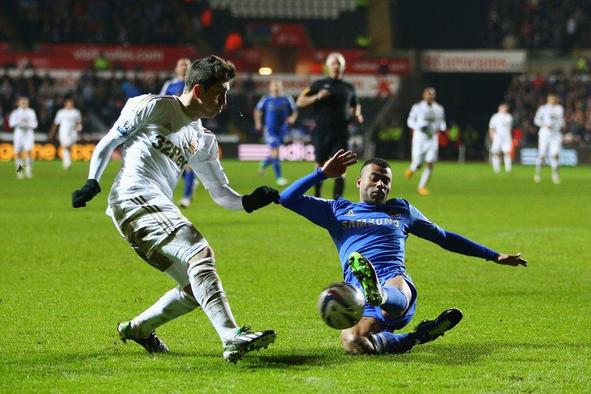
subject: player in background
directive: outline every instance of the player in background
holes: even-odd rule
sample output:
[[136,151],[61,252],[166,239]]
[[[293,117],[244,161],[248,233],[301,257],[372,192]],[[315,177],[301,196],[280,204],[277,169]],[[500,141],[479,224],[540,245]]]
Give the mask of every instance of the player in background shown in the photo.
[[[14,128],[14,137],[13,144],[15,156],[16,173],[17,179],[23,179],[23,177],[32,178],[32,160],[31,153],[34,146],[34,131],[38,125],[37,117],[35,111],[29,107],[29,98],[22,96],[17,99],[17,108],[12,111],[9,116],[9,127]],[[24,166],[24,176],[23,173],[23,164]]]
[[463,316],[460,310],[454,308],[445,310],[436,319],[422,322],[411,333],[393,333],[407,325],[414,315],[417,303],[417,289],[406,272],[405,261],[405,243],[409,233],[428,240],[450,251],[489,260],[497,264],[515,266],[528,264],[518,254],[510,255],[498,253],[459,235],[445,230],[433,223],[406,200],[398,198],[387,199],[391,188],[392,173],[388,163],[381,159],[370,159],[363,164],[357,182],[360,202],[354,203],[345,199],[326,200],[304,195],[307,189],[329,177],[342,176],[347,167],[355,163],[355,154],[341,150],[314,172],[294,182],[281,193],[280,203],[285,207],[299,214],[328,231],[338,251],[345,281],[361,290],[365,295],[366,305],[362,319],[354,326],[341,332],[341,342],[347,352],[353,354],[363,353],[376,354],[407,352],[415,345],[433,341],[459,323]]
[[[316,127],[313,133],[312,138],[315,149],[315,159],[317,167],[321,167],[338,149],[348,149],[349,133],[348,125],[353,120],[360,124],[364,121],[361,110],[361,106],[357,99],[356,93],[353,85],[343,80],[346,62],[343,55],[334,51],[327,56],[326,65],[329,76],[316,81],[308,88],[301,92],[296,101],[297,106],[301,108],[313,106],[316,117]],[[337,198],[343,195],[345,182],[344,175],[335,179],[332,197]],[[320,198],[322,183],[316,183],[315,188],[315,196]]]
[[430,191],[426,187],[431,177],[434,165],[438,157],[438,133],[446,130],[445,113],[444,108],[435,101],[436,97],[436,90],[432,87],[428,87],[423,90],[422,100],[412,106],[407,122],[408,127],[413,131],[412,142],[412,160],[410,166],[405,172],[405,177],[409,180],[424,162],[425,166],[418,185],[418,193],[422,195],[429,195]]
[[[183,92],[185,84],[185,77],[191,63],[188,58],[182,58],[177,61],[175,69],[175,78],[172,79],[165,82],[160,93],[162,95],[169,95],[180,96]],[[194,171],[192,171],[190,167],[186,167],[183,172],[184,185],[183,188],[183,196],[178,204],[182,208],[188,208],[193,200],[194,194],[199,182],[196,178]]]
[[563,106],[559,104],[559,100],[556,94],[552,93],[547,96],[547,103],[538,108],[534,118],[534,124],[540,128],[538,134],[538,155],[535,168],[534,181],[537,183],[541,182],[541,172],[542,166],[547,155],[550,157],[550,164],[552,171],[552,181],[556,184],[560,184],[560,179],[558,170],[559,164],[559,157],[562,141],[562,130],[565,126],[564,114],[564,110]]
[[80,111],[74,107],[74,100],[71,98],[66,98],[64,102],[64,107],[58,111],[49,132],[48,139],[53,140],[59,125],[59,140],[62,150],[62,163],[64,170],[70,169],[72,163],[71,154],[71,146],[77,142],[79,134],[82,130],[82,119]]
[[503,154],[504,164],[505,170],[507,173],[511,172],[512,162],[511,156],[512,144],[512,137],[511,133],[513,124],[513,118],[509,111],[509,106],[505,103],[501,103],[498,107],[498,112],[491,117],[489,124],[489,134],[492,141],[490,151],[492,155],[492,165],[494,173],[500,173],[501,169],[500,162],[501,151]]
[[123,144],[122,165],[109,194],[107,214],[111,216],[116,227],[141,258],[174,280],[178,285],[167,292],[154,304],[131,320],[119,323],[117,329],[123,341],[132,340],[144,347],[148,352],[168,352],[168,348],[155,334],[154,330],[163,324],[200,307],[212,323],[223,344],[223,358],[234,363],[245,353],[265,347],[274,341],[276,334],[272,330],[253,332],[247,326],[238,327],[231,310],[215,266],[215,256],[207,241],[173,203],[173,190],[186,163],[196,172],[215,203],[227,209],[251,212],[278,200],[278,191],[265,186],[257,188],[251,195],[241,195],[232,189],[219,161],[216,135],[202,126],[201,119],[214,117],[222,111],[226,104],[226,96],[235,73],[234,65],[216,56],[208,56],[192,63],[187,74],[185,90],[180,97],[144,95],[129,99],[119,117],[107,135],[98,143],[91,160],[87,183],[72,195],[73,207],[82,207],[100,191],[99,181],[115,147]]
[[298,113],[294,102],[291,96],[283,94],[283,86],[281,80],[271,80],[269,87],[270,94],[262,97],[256,105],[253,116],[256,130],[264,133],[264,137],[265,143],[270,147],[270,154],[265,160],[260,163],[259,170],[259,176],[263,175],[267,166],[272,165],[274,172],[277,185],[282,186],[287,184],[288,180],[282,176],[281,165],[279,158],[279,148],[283,143],[288,130],[288,125],[293,125],[297,119]]

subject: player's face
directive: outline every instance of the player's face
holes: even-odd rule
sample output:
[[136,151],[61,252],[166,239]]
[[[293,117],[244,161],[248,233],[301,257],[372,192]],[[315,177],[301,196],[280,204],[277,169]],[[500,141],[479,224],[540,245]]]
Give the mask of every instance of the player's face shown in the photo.
[[499,112],[502,113],[507,113],[508,111],[508,106],[506,105],[500,105],[498,108]]
[[272,95],[277,96],[281,94],[282,90],[282,85],[281,81],[272,81],[270,84],[270,91]]
[[334,79],[338,79],[338,78],[342,77],[344,70],[344,65],[339,59],[337,56],[333,56],[328,60],[327,65],[329,76]]
[[178,77],[182,79],[184,79],[186,75],[187,71],[190,66],[190,62],[189,59],[179,59],[175,68],[175,72]]
[[436,93],[434,89],[430,88],[429,89],[425,89],[423,93],[423,99],[429,103],[432,103],[434,100],[435,102],[436,94]]
[[370,164],[364,167],[357,182],[357,186],[360,191],[360,200],[364,202],[379,205],[385,202],[389,194],[391,187],[392,173],[390,168],[384,168],[375,164]]
[[212,118],[221,113],[227,102],[226,97],[230,87],[230,82],[221,82],[216,84],[209,87],[209,89],[201,89],[199,97],[201,101],[203,111],[206,115],[203,117]]
[[547,102],[552,105],[554,105],[558,103],[558,97],[554,95],[549,95],[547,98]]
[[64,103],[64,107],[68,109],[69,109],[73,108],[74,104],[73,106],[73,101],[71,100],[66,100]]
[[28,98],[20,98],[17,103],[18,107],[21,108],[28,108],[29,104],[29,102]]

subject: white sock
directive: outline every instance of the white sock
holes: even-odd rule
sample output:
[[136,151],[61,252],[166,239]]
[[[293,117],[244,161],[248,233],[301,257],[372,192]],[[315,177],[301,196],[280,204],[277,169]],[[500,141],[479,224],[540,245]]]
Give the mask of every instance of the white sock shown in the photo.
[[24,163],[23,159],[19,157],[18,156],[15,160],[15,166],[18,171],[19,167],[22,167]]
[[32,175],[32,160],[30,156],[24,159],[25,163],[25,172],[26,176],[31,177]]
[[512,168],[512,160],[510,154],[504,154],[504,162],[505,170],[507,173],[511,172]]
[[410,167],[409,167],[411,171],[416,172],[419,166],[420,166],[420,162],[418,161],[412,161]]
[[214,327],[220,338],[224,343],[235,335],[237,326],[215,267],[213,257],[207,257],[197,260],[191,260],[188,272],[193,293],[196,300],[200,305]]
[[196,309],[199,305],[194,298],[184,292],[180,288],[176,287],[167,292],[155,303],[132,320],[131,327],[139,337],[144,338],[148,337],[150,333],[160,326],[180,316]]
[[425,188],[429,180],[431,175],[432,169],[426,166],[422,173],[419,183],[418,188]]
[[499,155],[494,154],[492,157],[492,162],[493,172],[495,173],[499,173],[500,171],[500,159]]
[[62,152],[63,167],[68,168],[71,166],[71,158],[70,149],[63,149]]
[[555,158],[551,158],[550,161],[551,168],[552,170],[552,174],[554,177],[558,177],[558,171],[559,161]]
[[543,162],[543,158],[539,157],[538,157],[536,161],[535,173],[540,175]]

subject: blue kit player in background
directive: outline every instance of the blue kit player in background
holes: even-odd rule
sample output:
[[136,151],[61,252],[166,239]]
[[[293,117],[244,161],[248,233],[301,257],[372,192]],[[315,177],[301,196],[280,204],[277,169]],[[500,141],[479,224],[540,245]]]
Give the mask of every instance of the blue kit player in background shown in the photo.
[[[175,78],[169,80],[165,82],[160,93],[162,95],[169,95],[180,96],[183,92],[185,84],[185,76],[192,62],[187,58],[182,58],[177,61],[175,69]],[[188,208],[190,205],[193,198],[195,188],[199,185],[194,172],[188,165],[183,172],[184,185],[182,198],[179,202],[179,206],[182,208]]]
[[260,163],[259,173],[262,177],[267,166],[272,165],[275,175],[277,185],[282,186],[287,184],[288,180],[282,176],[281,167],[279,157],[279,148],[283,143],[288,130],[288,125],[292,125],[296,120],[298,115],[295,103],[291,96],[283,94],[283,88],[281,80],[272,80],[269,87],[270,95],[266,95],[261,98],[257,104],[254,113],[255,129],[260,132],[263,131],[265,143],[270,147],[270,154],[265,160]]
[[280,203],[285,207],[303,216],[320,227],[327,229],[337,247],[345,281],[363,291],[366,301],[366,307],[362,318],[354,327],[341,331],[341,341],[346,352],[353,354],[371,354],[400,353],[408,351],[414,346],[434,340],[459,323],[463,316],[460,310],[454,308],[445,310],[435,319],[421,322],[411,333],[393,333],[407,325],[414,315],[417,303],[417,290],[406,272],[405,261],[405,242],[409,234],[428,240],[450,251],[470,256],[479,257],[502,265],[527,266],[527,262],[517,254],[510,255],[498,253],[461,236],[443,229],[430,221],[416,208],[407,201],[399,198],[387,199],[391,188],[392,172],[388,163],[382,159],[372,159],[363,163],[357,183],[361,202],[354,203],[343,198],[326,200],[304,195],[305,191],[323,180],[340,176],[345,173],[347,167],[356,162],[355,154],[349,151],[339,150],[331,159],[312,173],[296,181],[281,193]]

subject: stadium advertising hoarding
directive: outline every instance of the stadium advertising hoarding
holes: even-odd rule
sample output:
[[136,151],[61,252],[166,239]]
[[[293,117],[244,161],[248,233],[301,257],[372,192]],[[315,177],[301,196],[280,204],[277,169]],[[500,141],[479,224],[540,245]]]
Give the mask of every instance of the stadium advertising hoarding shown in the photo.
[[468,50],[460,51],[427,50],[421,53],[421,67],[424,72],[446,72],[455,73],[459,72],[488,73],[515,73],[526,71],[527,56],[526,51],[518,50],[505,51],[501,50],[482,50],[472,51]]
[[[559,157],[559,165],[564,166],[577,166],[579,163],[578,153],[576,149],[561,149]],[[524,165],[535,165],[538,155],[538,150],[535,148],[522,148],[519,152],[520,159],[520,163]],[[550,160],[547,155],[545,159],[545,164],[550,165]],[[587,156],[589,156],[589,152],[587,152]]]

